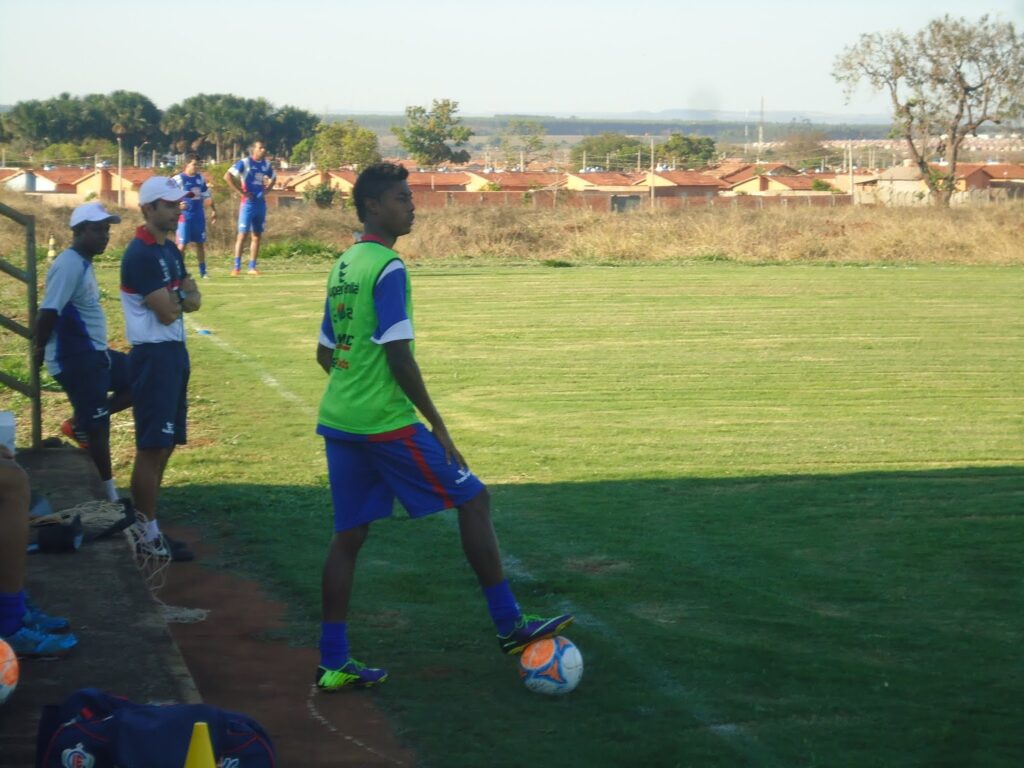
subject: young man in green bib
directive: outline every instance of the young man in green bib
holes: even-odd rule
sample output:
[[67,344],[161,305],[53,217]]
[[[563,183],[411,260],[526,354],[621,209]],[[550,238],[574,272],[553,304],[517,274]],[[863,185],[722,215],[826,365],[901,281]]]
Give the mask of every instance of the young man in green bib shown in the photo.
[[[368,687],[384,681],[388,672],[356,662],[349,653],[346,622],[358,553],[374,520],[389,517],[396,497],[412,518],[457,507],[462,548],[482,588],[504,654],[517,654],[534,641],[557,634],[574,619],[570,614],[547,618],[522,614],[504,575],[497,538],[491,521],[489,493],[483,483],[469,470],[430,397],[413,354],[414,338],[411,285],[403,261],[393,249],[397,239],[411,231],[415,210],[405,168],[386,162],[367,167],[358,177],[353,193],[357,214],[365,229],[361,239],[340,257],[330,274],[316,360],[330,377],[320,406],[317,433],[324,437],[334,512],[334,532],[323,569],[323,618],[316,683],[321,690],[333,691],[348,687]],[[420,422],[417,412],[430,424],[430,429]]]

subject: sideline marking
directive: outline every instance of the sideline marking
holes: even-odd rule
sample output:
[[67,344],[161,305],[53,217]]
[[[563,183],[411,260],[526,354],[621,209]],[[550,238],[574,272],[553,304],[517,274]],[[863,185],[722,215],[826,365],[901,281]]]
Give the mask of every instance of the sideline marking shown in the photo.
[[[748,758],[758,758],[759,764],[768,765],[773,763],[757,740],[740,726],[723,722],[711,716],[705,706],[697,705],[695,692],[686,688],[665,674],[653,675],[649,670],[638,669],[651,682],[651,687],[658,688],[671,697],[680,701],[695,720],[712,733],[739,750]],[[304,400],[288,389],[244,352],[238,350],[215,334],[203,336],[241,361],[256,372],[263,383],[276,391],[284,398],[315,418],[318,412],[309,406]],[[356,745],[397,765],[405,765],[379,752],[337,729],[317,709],[313,700],[317,687],[313,684],[307,703],[307,708],[311,716],[335,734]],[[578,610],[571,601],[564,601],[560,606],[560,610],[573,614],[590,626],[599,628],[604,636],[615,639],[618,644],[624,642],[623,637],[595,616]],[[535,583],[536,577],[526,569],[518,558],[505,554],[502,559],[507,571],[518,580]],[[456,530],[458,526],[456,515],[442,513],[442,517]],[[196,326],[186,316],[185,323],[194,331]]]
[[[311,408],[303,399],[288,389],[244,352],[238,350],[217,335],[211,334],[204,337],[242,362],[257,373],[262,383],[274,390],[286,400],[297,406],[304,412],[314,418],[318,415],[316,409]],[[393,765],[405,767],[406,763],[381,752],[360,740],[343,732],[329,721],[317,708],[314,700],[317,690],[316,685],[312,684],[307,701],[307,710],[311,718],[319,723],[329,731],[355,746]],[[196,328],[189,317],[185,317],[186,324],[193,330]]]
[[[277,392],[282,398],[299,407],[307,414],[315,418],[319,412],[310,406],[305,400],[288,389],[279,381],[262,367],[250,356],[234,347],[216,334],[204,335],[204,339],[211,341],[222,349],[241,361],[256,373],[263,384]],[[196,330],[197,326],[186,315],[185,322],[187,327],[191,330]]]
[[317,708],[314,701],[317,690],[315,683],[310,686],[310,691],[307,701],[307,709],[313,719],[317,721],[330,731],[352,744],[378,757],[387,761],[393,765],[402,766],[407,765],[402,761],[398,760],[377,750],[363,742],[343,732],[333,725]]
[[[753,764],[763,766],[775,765],[776,763],[752,734],[741,725],[723,721],[712,714],[709,707],[701,701],[698,692],[684,686],[664,671],[655,671],[641,665],[633,665],[636,674],[645,678],[650,688],[658,689],[670,698],[679,702],[700,726],[720,738]],[[596,630],[601,635],[613,641],[616,646],[624,647],[628,644],[625,638],[610,625],[591,613],[580,610],[569,598],[558,602],[557,610],[561,613],[572,613],[580,624]],[[522,582],[537,582],[536,576],[515,556],[503,552],[502,561],[506,574]],[[458,517],[450,510],[438,514],[452,527],[458,529]]]

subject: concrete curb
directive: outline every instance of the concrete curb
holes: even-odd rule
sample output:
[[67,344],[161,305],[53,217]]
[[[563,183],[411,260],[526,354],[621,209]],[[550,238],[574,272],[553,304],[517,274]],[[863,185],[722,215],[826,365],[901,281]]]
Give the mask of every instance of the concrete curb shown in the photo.
[[[202,698],[163,617],[160,605],[151,594],[121,533],[111,538],[86,545],[76,553],[29,555],[26,584],[31,599],[47,612],[68,617],[80,643],[69,656],[58,661],[22,660],[18,690],[0,710],[0,753],[4,766],[33,766],[36,730],[42,705],[57,703],[79,688],[95,687],[144,703],[199,703]],[[80,450],[63,447],[18,453],[17,460],[28,471],[33,490],[44,494],[58,511],[104,497],[95,470],[86,454]]]

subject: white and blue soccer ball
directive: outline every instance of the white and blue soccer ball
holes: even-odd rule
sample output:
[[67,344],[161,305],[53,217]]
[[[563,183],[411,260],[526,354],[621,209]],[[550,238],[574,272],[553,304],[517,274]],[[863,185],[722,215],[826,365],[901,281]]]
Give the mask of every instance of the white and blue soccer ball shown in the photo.
[[559,636],[538,641],[526,647],[521,654],[519,666],[519,674],[525,686],[532,692],[550,695],[564,695],[574,690],[582,678],[584,666],[582,656],[578,648],[567,638]]

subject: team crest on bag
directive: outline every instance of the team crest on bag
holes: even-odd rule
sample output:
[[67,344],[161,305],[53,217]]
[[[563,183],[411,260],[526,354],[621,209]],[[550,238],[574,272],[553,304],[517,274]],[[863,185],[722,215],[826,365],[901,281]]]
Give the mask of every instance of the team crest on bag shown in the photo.
[[95,763],[95,757],[85,750],[83,743],[79,742],[75,747],[66,749],[62,753],[61,765],[65,768],[92,768]]

